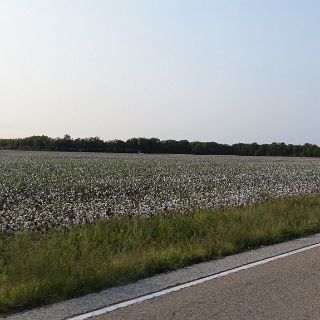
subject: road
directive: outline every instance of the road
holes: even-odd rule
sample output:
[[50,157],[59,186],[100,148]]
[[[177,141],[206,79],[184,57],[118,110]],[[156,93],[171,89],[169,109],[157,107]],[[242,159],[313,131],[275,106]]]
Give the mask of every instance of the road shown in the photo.
[[150,319],[173,320],[187,319],[191,320],[210,319],[228,320],[233,319],[292,319],[320,319],[320,247],[313,249],[246,270],[242,271],[192,287],[148,301],[115,311],[109,314],[91,319],[98,320],[146,320]]
[[[288,318],[297,319],[320,319],[318,304],[320,300],[318,292],[320,261],[320,233],[313,235],[273,245],[262,247],[220,259],[197,264],[173,271],[160,274],[125,285],[111,288],[94,293],[15,314],[8,316],[5,320],[79,320],[94,319],[98,320],[107,319],[153,319],[284,319]],[[121,306],[131,304],[160,294],[165,294],[169,291],[180,290],[182,286],[186,289],[173,293],[109,313]],[[200,285],[203,280],[208,281]],[[96,319],[92,317],[102,315]]]

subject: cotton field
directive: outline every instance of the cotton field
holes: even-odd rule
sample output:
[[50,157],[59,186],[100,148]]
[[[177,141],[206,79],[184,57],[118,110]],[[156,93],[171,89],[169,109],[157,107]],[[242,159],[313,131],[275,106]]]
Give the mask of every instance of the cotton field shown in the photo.
[[67,228],[75,224],[90,223],[97,219],[109,219],[114,217],[129,216],[147,217],[172,212],[188,212],[225,206],[236,206],[254,204],[268,199],[303,194],[320,194],[320,159],[292,158],[227,157],[217,156],[110,154],[73,153],[0,151],[0,230],[7,232],[17,232],[27,229],[43,231],[56,227]]

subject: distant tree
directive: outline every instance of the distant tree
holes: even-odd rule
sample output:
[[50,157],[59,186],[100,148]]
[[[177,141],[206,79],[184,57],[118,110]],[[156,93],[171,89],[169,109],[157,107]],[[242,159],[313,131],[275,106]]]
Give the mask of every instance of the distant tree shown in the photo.
[[67,140],[66,141],[72,140],[71,136],[69,134],[65,134],[63,138],[63,140]]
[[239,143],[231,145],[221,144],[214,142],[190,142],[187,140],[161,140],[157,138],[131,138],[126,141],[118,140],[113,140],[105,141],[97,137],[82,138],[72,139],[70,135],[66,134],[61,138],[52,138],[45,135],[14,139],[0,139],[0,149],[38,150],[82,151],[92,151],[127,152],[164,153],[216,155],[271,156],[295,156],[320,157],[320,150],[319,146],[312,144],[297,145],[273,142],[272,144],[260,144],[255,143],[249,144]]

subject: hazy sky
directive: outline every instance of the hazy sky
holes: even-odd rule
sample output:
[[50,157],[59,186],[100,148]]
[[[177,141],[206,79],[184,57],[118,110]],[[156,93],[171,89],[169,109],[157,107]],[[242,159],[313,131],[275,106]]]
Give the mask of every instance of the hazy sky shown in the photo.
[[152,137],[212,141],[227,143],[283,141],[293,143],[320,143],[320,1],[303,0],[207,0],[131,0],[0,0],[0,137],[19,137],[39,134],[62,136],[67,133],[74,137],[99,136],[104,139],[139,137]]

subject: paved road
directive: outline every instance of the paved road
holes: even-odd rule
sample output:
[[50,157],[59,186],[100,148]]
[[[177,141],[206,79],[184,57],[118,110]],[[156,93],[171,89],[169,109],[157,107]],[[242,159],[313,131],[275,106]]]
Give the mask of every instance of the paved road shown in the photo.
[[233,319],[282,319],[300,320],[305,319],[320,319],[320,247],[311,250],[268,263],[251,269],[246,270],[193,287],[152,300],[131,306],[100,317],[92,318],[96,320],[117,320],[121,319],[140,320],[156,319],[167,320],[187,319],[191,320],[210,319],[228,320]]
[[[277,258],[291,252],[293,256],[288,260],[293,267],[288,277],[289,268],[283,269],[286,276],[282,277],[290,283],[280,283],[280,289],[285,285],[295,290],[299,288],[306,288],[304,292],[309,293],[308,283],[297,286],[293,285],[302,281],[309,281],[311,289],[318,283],[317,274],[318,274],[317,265],[320,261],[311,262],[318,257],[311,251],[309,247],[320,246],[320,233],[314,235],[245,252],[220,259],[197,264],[170,272],[157,275],[126,285],[107,289],[99,292],[37,308],[9,316],[5,320],[43,320],[88,319],[93,316],[92,310],[102,310],[118,303],[170,288],[199,279],[222,273],[227,270],[236,270],[237,268],[273,257]],[[243,314],[255,311],[263,310],[269,306],[266,300],[273,299],[274,295],[268,296],[272,281],[279,281],[271,279],[277,275],[273,272],[265,277],[267,284],[258,282],[263,280],[262,276],[256,279],[255,275],[259,268],[263,270],[269,270],[269,265],[264,267],[256,267],[250,271],[242,271],[238,274],[230,275],[225,278],[217,279],[204,285],[190,289],[155,300],[110,314],[108,318],[107,314],[99,319],[122,319],[148,319],[153,314],[147,312],[149,304],[156,309],[154,319],[169,319],[173,313],[172,319],[186,318],[195,319],[223,319],[223,310],[229,311],[230,314],[234,314],[234,318],[242,318],[237,316],[240,309]],[[306,304],[302,303],[303,307],[310,305],[317,319],[317,290],[313,289],[308,298]],[[298,258],[302,255],[294,252],[306,249],[306,263]],[[172,307],[167,310],[167,301],[175,301]],[[270,263],[270,267],[285,262],[288,258],[286,260]],[[244,279],[248,273],[248,281],[242,284],[239,280]],[[249,294],[251,290],[257,290],[257,294],[253,291],[252,298]],[[299,306],[300,296],[298,302],[291,303]],[[164,306],[157,305],[164,300]],[[272,292],[279,293],[275,287]],[[250,317],[254,320],[254,316],[250,313]],[[283,271],[281,267],[277,274]],[[262,319],[267,318],[267,312]],[[232,319],[233,315],[225,317]],[[256,302],[263,301],[262,305]],[[303,280],[298,280],[300,275]],[[128,316],[128,311],[133,314]],[[305,319],[302,315],[299,319]],[[284,300],[280,298],[279,303]],[[209,310],[207,315],[205,309]],[[189,292],[189,296],[184,296]],[[258,314],[257,319],[262,313]]]

